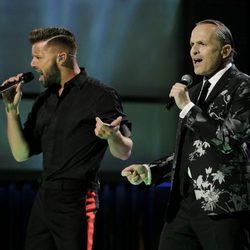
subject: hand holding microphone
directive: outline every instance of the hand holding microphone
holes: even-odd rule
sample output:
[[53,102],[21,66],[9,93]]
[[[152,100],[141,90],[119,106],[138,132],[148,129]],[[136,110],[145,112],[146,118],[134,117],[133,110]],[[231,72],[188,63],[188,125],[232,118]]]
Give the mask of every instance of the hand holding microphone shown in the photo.
[[21,97],[21,84],[29,82],[34,79],[34,77],[33,73],[29,72],[25,73],[18,74],[17,76],[12,77],[5,81],[3,83],[0,87],[0,93],[2,94],[4,102],[5,103],[7,112],[9,112],[11,110],[15,110],[13,111],[18,112],[18,105],[20,101]]
[[189,102],[190,102],[189,96],[187,92],[187,86],[191,85],[193,81],[192,76],[187,74],[182,76],[181,80],[173,85],[169,94],[169,98],[168,96],[166,107],[168,110],[176,103],[177,107],[181,109]]
[[21,84],[29,82],[33,80],[34,78],[34,76],[32,72],[28,72],[26,73],[20,74],[15,77],[12,77],[4,82],[2,86],[0,86],[0,93],[2,93],[9,90],[13,88],[18,84],[21,83]]

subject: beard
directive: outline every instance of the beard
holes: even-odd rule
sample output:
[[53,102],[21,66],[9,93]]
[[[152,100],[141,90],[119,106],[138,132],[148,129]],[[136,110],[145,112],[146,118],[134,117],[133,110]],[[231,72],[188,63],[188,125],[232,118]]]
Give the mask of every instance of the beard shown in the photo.
[[61,78],[60,76],[60,72],[56,64],[53,65],[43,73],[43,78],[42,85],[46,88],[50,86],[51,85],[60,85]]

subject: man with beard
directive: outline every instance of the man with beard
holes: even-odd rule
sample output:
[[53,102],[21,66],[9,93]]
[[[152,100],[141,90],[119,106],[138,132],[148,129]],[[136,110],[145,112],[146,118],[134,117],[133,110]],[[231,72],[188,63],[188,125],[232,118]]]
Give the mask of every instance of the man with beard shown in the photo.
[[[35,250],[42,249],[51,250],[55,249],[68,250],[92,249],[95,212],[97,208],[98,171],[105,152],[108,146],[112,155],[120,159],[125,160],[131,155],[132,141],[130,137],[130,124],[124,114],[119,97],[115,90],[88,76],[84,68],[79,68],[77,60],[77,48],[74,36],[71,32],[63,28],[43,28],[34,30],[29,34],[29,39],[32,45],[32,58],[31,65],[40,75],[39,81],[47,88],[36,100],[23,127],[19,115],[19,105],[21,98],[21,82],[15,88],[3,93],[4,102],[6,106],[8,138],[12,153],[15,159],[20,162],[26,160],[33,155],[43,153],[43,164],[42,181],[35,200],[30,217],[26,237],[26,250]],[[22,73],[5,81],[4,85],[20,81]]]

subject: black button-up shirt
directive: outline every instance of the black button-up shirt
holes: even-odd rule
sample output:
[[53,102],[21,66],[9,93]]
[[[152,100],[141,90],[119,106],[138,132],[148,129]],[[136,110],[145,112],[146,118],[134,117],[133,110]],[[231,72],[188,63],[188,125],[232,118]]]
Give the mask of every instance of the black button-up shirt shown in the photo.
[[123,112],[122,106],[118,95],[115,90],[94,79],[87,76],[85,70],[81,68],[81,73],[76,76],[65,84],[65,87],[61,96],[58,95],[58,88],[54,86],[49,87],[45,92],[41,94],[35,102],[24,126],[24,134],[30,146],[30,155],[43,153],[43,165],[44,169],[43,178],[47,180],[62,179],[71,179],[88,180],[95,176],[108,145],[106,140],[103,140],[97,137],[94,132],[96,122],[94,117],[98,116],[105,122],[109,123],[116,118],[121,115],[123,118],[121,129],[123,134],[130,136],[129,124]]

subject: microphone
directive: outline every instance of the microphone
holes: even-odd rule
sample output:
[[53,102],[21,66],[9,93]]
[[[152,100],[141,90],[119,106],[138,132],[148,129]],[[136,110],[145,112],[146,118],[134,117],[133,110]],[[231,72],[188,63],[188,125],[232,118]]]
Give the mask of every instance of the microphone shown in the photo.
[[26,72],[25,74],[24,72],[22,76],[21,76],[19,81],[17,81],[11,82],[5,85],[1,86],[0,87],[0,93],[2,93],[9,90],[14,87],[19,83],[26,83],[32,81],[34,78],[34,76],[32,72]]
[[[191,85],[193,81],[193,79],[191,75],[187,74],[185,74],[185,76],[184,74],[179,82],[187,86]],[[173,105],[174,103],[175,105],[175,99],[172,97],[168,97],[166,107],[166,109],[170,110],[170,109]]]

